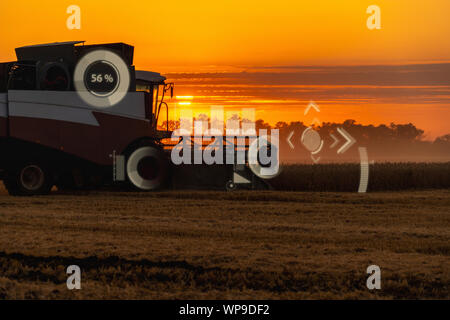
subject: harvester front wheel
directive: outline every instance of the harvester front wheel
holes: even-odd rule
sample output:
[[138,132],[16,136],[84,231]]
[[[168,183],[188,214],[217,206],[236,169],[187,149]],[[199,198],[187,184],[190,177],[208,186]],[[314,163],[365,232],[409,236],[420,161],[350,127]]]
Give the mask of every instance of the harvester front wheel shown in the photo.
[[168,160],[161,149],[150,145],[145,145],[136,148],[129,156],[127,160],[126,169],[128,180],[135,189],[142,191],[147,191],[159,189],[166,183],[168,176]]

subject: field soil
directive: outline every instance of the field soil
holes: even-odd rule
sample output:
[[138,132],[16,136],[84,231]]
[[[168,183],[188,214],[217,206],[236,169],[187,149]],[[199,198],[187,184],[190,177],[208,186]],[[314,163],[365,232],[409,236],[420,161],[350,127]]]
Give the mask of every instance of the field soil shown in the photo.
[[[1,188],[0,196],[0,299],[7,299],[298,299],[450,299],[450,190],[368,193],[342,193],[254,191],[236,192],[178,191],[151,193],[112,192],[102,191],[69,195],[55,193],[40,197],[11,197]],[[66,267],[77,264],[81,269],[81,290],[67,290]],[[367,267],[374,264],[381,268],[381,290],[370,290],[366,287]]]

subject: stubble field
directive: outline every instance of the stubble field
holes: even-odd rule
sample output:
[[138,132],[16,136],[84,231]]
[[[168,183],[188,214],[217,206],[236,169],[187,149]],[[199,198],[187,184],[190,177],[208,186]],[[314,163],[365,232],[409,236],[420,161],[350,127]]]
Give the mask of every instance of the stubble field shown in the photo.
[[[107,192],[80,193],[75,195],[53,194],[47,197],[12,198],[0,189],[0,299],[175,299],[302,299],[309,298],[332,299],[404,299],[450,299],[450,190],[371,193],[366,194],[342,193],[251,191],[224,192],[188,191],[149,193]],[[366,268],[373,263],[381,268],[381,290],[369,291],[366,286]],[[81,269],[81,290],[67,290],[65,269],[70,265],[78,265]]]

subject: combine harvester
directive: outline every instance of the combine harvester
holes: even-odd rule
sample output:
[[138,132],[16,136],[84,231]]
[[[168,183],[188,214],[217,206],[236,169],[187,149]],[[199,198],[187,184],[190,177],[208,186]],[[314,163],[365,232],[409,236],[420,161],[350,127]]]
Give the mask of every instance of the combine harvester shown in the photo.
[[[246,149],[246,164],[201,165],[174,165],[170,160],[170,154],[177,142],[165,143],[173,135],[167,126],[166,130],[158,130],[158,123],[161,112],[168,118],[168,107],[164,99],[166,92],[173,96],[173,83],[166,83],[166,78],[155,72],[135,71],[133,64],[134,47],[123,43],[87,45],[79,41],[21,47],[16,49],[17,62],[0,63],[0,138],[1,150],[0,163],[1,177],[10,195],[39,195],[48,194],[54,185],[60,190],[72,190],[89,189],[115,185],[145,191],[163,188],[213,188],[233,190],[239,185],[245,188],[267,188],[268,184],[257,175],[247,159],[248,142],[239,146],[223,137],[224,144],[232,143],[234,148]],[[193,136],[188,143],[195,145]]]

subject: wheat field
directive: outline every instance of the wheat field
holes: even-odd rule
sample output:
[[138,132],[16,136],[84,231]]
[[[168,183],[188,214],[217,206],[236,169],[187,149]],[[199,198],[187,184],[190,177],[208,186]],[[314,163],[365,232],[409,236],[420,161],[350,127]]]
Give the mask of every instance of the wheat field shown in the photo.
[[[70,195],[53,193],[49,196],[24,198],[8,196],[4,190],[0,190],[0,299],[304,299],[448,299],[450,280],[450,190],[442,190],[369,193],[365,194],[349,193],[250,191],[233,192],[181,191],[142,193],[100,191]],[[366,286],[366,268],[373,263],[381,267],[381,290],[370,291]],[[67,290],[65,269],[70,265],[80,265],[81,273],[81,290]]]
[[[293,191],[326,191],[353,192],[358,190],[360,175],[360,165],[356,163],[331,163],[329,164],[294,164],[282,166],[280,175],[270,182],[276,190]],[[369,167],[369,172],[368,191],[388,191],[411,190],[438,189],[450,189],[450,162],[434,163],[425,163],[405,162],[401,163],[383,162],[371,164]]]

